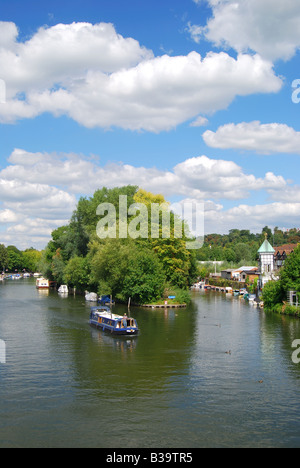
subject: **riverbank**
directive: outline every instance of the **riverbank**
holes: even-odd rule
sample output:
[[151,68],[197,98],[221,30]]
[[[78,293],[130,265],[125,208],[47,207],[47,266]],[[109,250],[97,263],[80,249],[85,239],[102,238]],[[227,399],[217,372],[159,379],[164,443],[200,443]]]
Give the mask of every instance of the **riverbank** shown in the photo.
[[179,308],[186,308],[187,306],[187,304],[171,304],[165,303],[167,304],[149,304],[138,306],[144,308],[161,309]]
[[300,318],[300,307],[293,306],[288,304],[278,304],[272,308],[265,308],[265,312],[270,313],[275,313],[279,315],[288,316],[293,317]]

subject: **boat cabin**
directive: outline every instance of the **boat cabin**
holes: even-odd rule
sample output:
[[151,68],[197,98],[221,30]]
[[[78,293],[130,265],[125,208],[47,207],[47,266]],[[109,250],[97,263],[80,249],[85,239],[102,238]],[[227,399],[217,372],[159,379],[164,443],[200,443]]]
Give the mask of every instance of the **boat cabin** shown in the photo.
[[38,280],[37,278],[36,284],[36,288],[39,289],[49,289],[50,285],[49,281],[48,280],[43,278],[39,278]]

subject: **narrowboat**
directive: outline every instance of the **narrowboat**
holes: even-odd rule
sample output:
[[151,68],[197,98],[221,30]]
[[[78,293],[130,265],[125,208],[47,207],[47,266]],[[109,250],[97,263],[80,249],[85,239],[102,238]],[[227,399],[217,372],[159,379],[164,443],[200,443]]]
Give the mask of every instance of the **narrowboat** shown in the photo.
[[136,320],[133,318],[127,317],[127,315],[122,316],[113,314],[109,308],[104,306],[98,307],[91,307],[90,319],[89,321],[90,325],[116,335],[123,335],[132,336],[138,334],[138,326]]

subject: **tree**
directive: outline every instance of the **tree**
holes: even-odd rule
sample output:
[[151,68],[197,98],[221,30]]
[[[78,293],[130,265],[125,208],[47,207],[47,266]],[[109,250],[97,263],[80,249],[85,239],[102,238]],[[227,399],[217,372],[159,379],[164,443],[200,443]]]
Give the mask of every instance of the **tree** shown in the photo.
[[79,257],[74,257],[69,260],[65,268],[63,276],[64,282],[68,285],[80,290],[84,290],[88,288],[90,279],[90,270],[89,263],[87,258]]
[[6,267],[7,269],[9,259],[6,247],[2,244],[0,244],[0,265],[1,271],[5,271]]
[[8,269],[11,271],[20,271],[24,269],[24,265],[23,254],[17,247],[13,246],[9,246],[7,247],[8,261]]
[[28,249],[23,252],[23,266],[27,271],[32,272],[32,273],[37,272],[39,263],[41,261],[42,253],[32,248]]
[[266,310],[273,310],[276,305],[282,302],[282,301],[284,297],[282,286],[280,282],[278,281],[270,281],[265,284],[265,285],[263,289],[263,293],[262,296]]
[[236,256],[236,261],[238,262],[242,261],[242,260],[247,262],[252,260],[252,255],[251,250],[250,250],[248,245],[243,243],[238,243],[234,248]]
[[60,249],[58,249],[52,260],[52,274],[54,278],[55,281],[60,284],[63,284],[65,266],[66,266],[63,260]]
[[130,296],[134,303],[146,304],[161,298],[163,294],[165,283],[165,277],[162,266],[155,254],[151,250],[139,249],[134,256],[132,256],[129,262],[124,280],[122,292],[123,299],[127,301]]
[[293,252],[286,260],[283,268],[280,274],[280,282],[282,290],[286,293],[291,290],[297,291],[300,299],[300,246],[298,246]]

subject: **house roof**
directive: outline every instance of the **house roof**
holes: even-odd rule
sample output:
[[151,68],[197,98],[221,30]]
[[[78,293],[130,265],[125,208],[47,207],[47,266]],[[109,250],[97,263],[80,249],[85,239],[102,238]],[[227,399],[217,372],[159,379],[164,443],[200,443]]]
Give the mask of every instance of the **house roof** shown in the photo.
[[281,256],[284,252],[288,255],[290,254],[297,248],[298,244],[287,244],[275,248],[276,255],[277,254],[279,253]]
[[250,271],[248,272],[253,271],[259,270],[258,269],[258,268],[254,266],[243,266],[239,268],[238,267],[237,271],[241,271],[245,272]]

